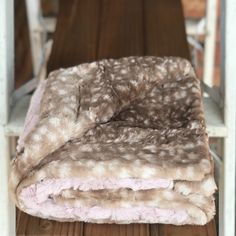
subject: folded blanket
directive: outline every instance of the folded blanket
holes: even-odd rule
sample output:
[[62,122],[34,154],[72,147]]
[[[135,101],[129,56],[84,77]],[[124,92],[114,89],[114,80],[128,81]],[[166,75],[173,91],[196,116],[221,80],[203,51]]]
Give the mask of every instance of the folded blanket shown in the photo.
[[27,116],[24,131],[19,140],[16,157],[13,161],[10,179],[10,191],[16,204],[21,210],[36,216],[63,221],[83,221],[99,223],[169,223],[178,225],[187,224],[205,224],[212,219],[215,213],[214,194],[216,187],[213,176],[213,164],[209,151],[201,98],[200,85],[189,62],[179,58],[130,57],[116,60],[110,59],[81,65],[66,69],[60,69],[51,73],[47,80],[41,82],[33,96]]

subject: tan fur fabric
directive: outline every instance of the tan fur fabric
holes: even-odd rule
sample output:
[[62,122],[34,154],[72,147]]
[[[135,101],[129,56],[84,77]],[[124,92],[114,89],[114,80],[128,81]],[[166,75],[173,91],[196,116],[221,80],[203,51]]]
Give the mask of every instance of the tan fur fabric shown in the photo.
[[[91,222],[104,223],[128,223],[135,222],[185,224],[204,224],[213,218],[215,211],[214,199],[213,195],[216,188],[213,176],[213,165],[209,150],[201,97],[200,84],[189,62],[180,58],[159,58],[151,57],[129,57],[116,60],[112,59],[89,63],[66,69],[60,69],[51,73],[46,81],[43,97],[39,106],[36,124],[28,132],[22,143],[18,148],[17,157],[13,160],[10,181],[10,190],[14,200],[20,209],[34,215],[64,221],[85,220]],[[24,189],[36,183],[52,179],[67,179],[65,178],[122,179],[126,178],[137,179],[164,179],[172,181],[173,185],[168,188],[158,188],[142,189],[135,191],[129,188],[99,189],[92,189],[85,191],[78,188],[63,189],[58,194],[46,196],[56,204],[77,207],[85,206],[90,207],[98,206],[107,209],[131,208],[147,206],[152,208],[183,210],[187,212],[188,218],[183,221],[173,220],[148,219],[140,216],[135,218],[113,219],[110,215],[102,219],[87,216],[86,220],[78,216],[69,217],[46,215],[39,211],[34,212],[25,204],[24,200],[20,195]]]

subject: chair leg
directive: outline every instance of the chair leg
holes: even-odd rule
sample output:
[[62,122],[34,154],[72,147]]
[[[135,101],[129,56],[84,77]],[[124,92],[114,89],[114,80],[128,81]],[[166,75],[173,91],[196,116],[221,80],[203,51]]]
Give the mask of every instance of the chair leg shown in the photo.
[[[235,138],[231,136],[233,135],[228,133],[228,137],[225,138],[224,143],[224,156],[223,165],[221,171],[220,181],[219,188],[219,236],[234,236],[235,234],[235,159],[234,161],[235,155],[235,143],[234,145]],[[230,132],[232,132],[233,133],[234,132],[230,130]]]
[[218,182],[219,180],[219,204],[218,221],[218,228],[219,236],[224,236],[224,227],[225,229],[224,220],[224,177],[223,179],[224,170],[223,172],[224,167],[225,166],[221,165],[219,178]]
[[42,22],[42,17],[40,1],[38,0],[33,0],[35,1],[30,0],[26,0],[26,4],[27,16],[29,25],[30,37],[31,51],[33,63],[33,67],[34,75],[35,77],[37,75],[40,69],[40,64],[42,60],[43,46],[45,39],[45,35],[42,34],[46,31],[45,30],[42,25],[41,20]]
[[0,225],[1,235],[4,236],[12,236],[16,235],[16,226],[15,221],[16,223],[15,212],[15,207],[13,203],[10,199],[9,197],[8,186],[9,164],[10,164],[10,142],[9,137],[5,136],[4,131],[4,126],[0,125],[0,154],[1,152],[0,161],[0,215]]

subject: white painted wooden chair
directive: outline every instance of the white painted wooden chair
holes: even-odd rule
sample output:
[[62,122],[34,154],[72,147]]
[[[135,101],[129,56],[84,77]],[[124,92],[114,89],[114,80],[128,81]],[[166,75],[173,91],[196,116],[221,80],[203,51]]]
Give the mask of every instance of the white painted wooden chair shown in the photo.
[[[235,144],[236,108],[236,84],[234,80],[236,76],[236,68],[235,64],[236,50],[235,44],[236,40],[236,32],[233,25],[236,20],[236,0],[222,0],[222,5],[221,14],[223,18],[222,29],[222,81],[220,90],[221,94],[205,86],[205,88],[210,95],[204,99],[204,105],[208,131],[210,137],[216,137],[224,140],[224,155],[222,159],[217,158],[213,152],[215,159],[220,166],[221,170],[219,181],[220,184],[219,189],[220,204],[219,211],[219,236],[235,236]],[[14,206],[10,200],[8,192],[8,176],[9,164],[12,153],[11,148],[12,137],[16,137],[22,132],[24,121],[30,98],[27,93],[33,90],[37,84],[37,79],[32,80],[14,92],[14,29],[13,25],[14,19],[14,0],[1,0],[0,5],[0,104],[0,184],[0,231],[3,236],[11,236],[15,235],[15,210]],[[39,0],[28,0],[27,3],[31,38],[31,42],[34,53],[33,59],[34,63],[34,73],[38,74],[40,66],[43,56],[42,50],[44,42],[41,19]],[[222,97],[223,104],[222,110],[215,101],[219,101]],[[53,30],[53,22],[49,25],[48,30]]]
[[[186,32],[188,36],[188,40],[189,44],[193,46],[194,50],[194,54],[199,50],[203,52],[203,60],[204,58],[203,67],[204,69],[203,74],[203,80],[208,86],[212,87],[213,83],[215,52],[216,29],[217,23],[217,6],[218,0],[206,0],[206,5],[205,16],[197,20],[193,20],[189,19],[186,20]],[[204,37],[204,50],[200,44],[197,39],[200,35]]]

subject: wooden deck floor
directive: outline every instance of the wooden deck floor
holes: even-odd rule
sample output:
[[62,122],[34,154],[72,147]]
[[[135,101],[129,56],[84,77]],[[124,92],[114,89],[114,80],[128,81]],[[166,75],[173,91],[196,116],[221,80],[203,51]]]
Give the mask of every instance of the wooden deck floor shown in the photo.
[[216,236],[216,230],[214,221],[210,222],[205,226],[180,226],[157,224],[151,224],[153,225],[145,224],[116,225],[114,224],[93,224],[77,222],[73,223],[61,223],[30,216],[22,212],[18,211],[17,218],[17,236],[31,236],[35,235],[42,236],[56,235],[61,236]]

